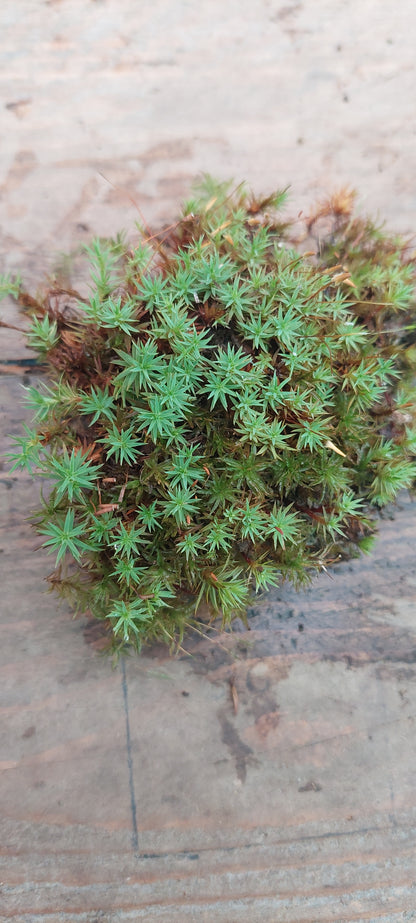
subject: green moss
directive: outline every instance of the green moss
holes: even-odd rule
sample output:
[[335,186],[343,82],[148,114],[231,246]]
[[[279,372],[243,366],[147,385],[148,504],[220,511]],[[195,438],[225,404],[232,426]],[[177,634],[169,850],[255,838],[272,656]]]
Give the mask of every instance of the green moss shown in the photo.
[[[202,600],[227,623],[245,610],[251,594],[287,579],[299,586],[338,555],[369,549],[376,508],[394,499],[399,489],[410,488],[416,476],[414,359],[415,351],[414,263],[407,260],[405,243],[382,233],[368,221],[353,217],[351,199],[345,193],[323,204],[309,220],[308,233],[317,243],[315,255],[294,250],[290,227],[279,216],[283,192],[258,201],[241,186],[235,191],[208,178],[197,188],[174,228],[129,248],[120,235],[115,242],[95,240],[86,253],[91,266],[91,294],[86,300],[71,293],[71,309],[61,310],[66,292],[47,292],[36,304],[28,342],[50,366],[49,385],[27,390],[37,423],[19,439],[11,461],[43,475],[53,487],[35,515],[36,528],[57,560],[51,583],[77,609],[87,611],[111,625],[115,650],[156,639],[178,644]],[[321,217],[330,225],[324,237],[318,231]]]

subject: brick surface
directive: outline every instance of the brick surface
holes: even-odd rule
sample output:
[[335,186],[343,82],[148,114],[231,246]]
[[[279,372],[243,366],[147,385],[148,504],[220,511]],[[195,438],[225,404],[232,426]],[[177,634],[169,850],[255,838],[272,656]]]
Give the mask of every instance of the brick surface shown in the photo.
[[[159,648],[114,669],[100,654],[99,635],[85,617],[75,621],[43,588],[50,565],[25,519],[37,501],[38,484],[3,467],[0,473],[1,661],[1,919],[27,923],[123,923],[129,921],[233,923],[311,923],[372,920],[384,923],[416,919],[414,853],[416,818],[416,628],[415,509],[406,496],[382,522],[374,556],[339,566],[332,581],[323,575],[308,591],[276,590],[250,611],[250,631],[186,640],[187,654],[172,660]],[[20,269],[33,286],[59,262],[59,252],[123,227],[130,233],[142,217],[153,226],[172,221],[195,176],[202,171],[249,182],[259,191],[292,184],[292,214],[344,182],[357,188],[360,204],[406,233],[416,228],[416,204],[412,174],[415,154],[415,4],[352,0],[278,3],[271,0],[217,2],[110,0],[4,0],[1,10],[1,247],[7,269]],[[21,425],[20,385],[32,376],[16,362],[30,358],[20,331],[1,329],[1,446]],[[1,304],[1,318],[24,327],[12,304]]]

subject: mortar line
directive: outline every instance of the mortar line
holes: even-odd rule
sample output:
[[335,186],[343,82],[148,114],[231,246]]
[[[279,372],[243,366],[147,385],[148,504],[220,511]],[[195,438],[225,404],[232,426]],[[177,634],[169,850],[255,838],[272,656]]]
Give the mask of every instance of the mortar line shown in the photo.
[[125,663],[125,659],[121,657],[121,666],[122,688],[126,730],[126,740],[127,762],[129,777],[129,782],[130,802],[132,826],[132,848],[136,853],[138,850],[138,838],[137,815],[137,808],[135,795],[133,769],[133,763],[131,743],[129,712],[128,701],[128,690]]

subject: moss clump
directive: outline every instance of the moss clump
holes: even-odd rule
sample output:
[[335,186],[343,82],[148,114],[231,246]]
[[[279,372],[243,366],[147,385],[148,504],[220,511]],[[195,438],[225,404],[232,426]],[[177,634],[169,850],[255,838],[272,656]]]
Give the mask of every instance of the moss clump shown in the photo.
[[288,579],[299,586],[332,561],[370,543],[375,509],[390,501],[416,478],[415,394],[410,371],[415,351],[414,263],[407,260],[404,242],[385,236],[368,221],[352,217],[352,198],[343,193],[321,206],[308,222],[308,236],[318,241],[317,252],[303,255],[292,247],[290,227],[279,216],[283,192],[258,201],[241,187],[233,194],[228,186],[205,179],[173,229],[152,237],[144,234],[132,250],[122,241],[95,241],[87,251],[92,273],[89,298],[54,287],[36,302],[22,295],[34,312],[28,341],[51,371],[49,383],[27,389],[36,422],[17,442],[14,464],[37,470],[52,486],[33,519],[46,547],[57,559],[50,583],[76,608],[108,621],[115,650],[130,644],[139,649],[145,639],[178,643],[202,600],[228,624],[235,614],[243,614],[251,593]]

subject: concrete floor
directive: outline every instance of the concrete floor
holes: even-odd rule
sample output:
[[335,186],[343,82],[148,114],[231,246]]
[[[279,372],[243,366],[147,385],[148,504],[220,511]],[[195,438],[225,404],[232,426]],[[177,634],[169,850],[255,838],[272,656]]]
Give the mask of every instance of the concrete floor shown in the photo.
[[[414,507],[405,495],[394,514],[382,520],[375,555],[337,568],[334,581],[323,576],[307,593],[275,590],[250,613],[250,630],[208,640],[188,638],[188,654],[172,660],[159,648],[114,669],[100,654],[100,636],[87,618],[74,621],[43,588],[50,564],[24,520],[37,501],[37,485],[20,473],[9,477],[5,465],[0,475],[1,660],[1,919],[28,923],[121,923],[125,921],[235,923],[302,923],[416,920],[416,599]],[[92,237],[132,228],[142,212],[152,225],[171,221],[199,171],[248,180],[258,191],[291,184],[293,215],[325,191],[346,183],[357,188],[360,205],[406,233],[416,229],[416,201],[413,177],[416,139],[414,37],[416,6],[409,2],[347,0],[309,2],[145,0],[4,0],[1,10],[1,244],[6,268],[20,269],[32,285],[57,263],[58,253]],[[2,447],[21,424],[21,368],[12,362],[27,356],[21,334],[3,328],[0,345]],[[14,306],[3,302],[0,316],[20,325]]]

